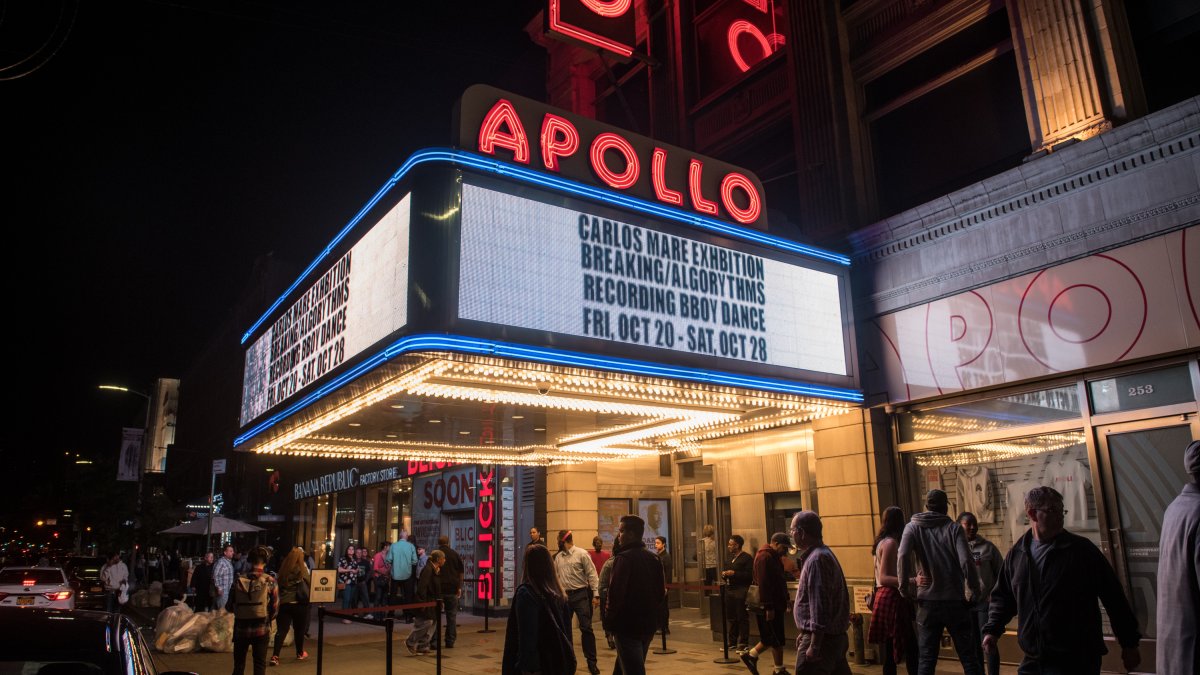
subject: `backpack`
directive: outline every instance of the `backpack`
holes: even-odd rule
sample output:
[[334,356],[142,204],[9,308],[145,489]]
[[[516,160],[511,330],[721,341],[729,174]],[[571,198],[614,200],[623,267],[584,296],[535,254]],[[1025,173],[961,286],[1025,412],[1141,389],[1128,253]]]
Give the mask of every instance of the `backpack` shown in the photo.
[[231,596],[231,601],[234,605],[234,614],[236,620],[259,620],[268,618],[269,585],[265,574],[252,579],[244,576],[238,577],[234,584]]

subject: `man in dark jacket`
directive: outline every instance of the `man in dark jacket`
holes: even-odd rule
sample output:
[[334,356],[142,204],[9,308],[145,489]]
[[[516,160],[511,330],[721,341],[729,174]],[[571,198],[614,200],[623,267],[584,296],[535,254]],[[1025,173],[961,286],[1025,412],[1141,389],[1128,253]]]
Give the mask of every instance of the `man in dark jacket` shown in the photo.
[[[420,603],[434,601],[440,597],[440,573],[446,559],[444,552],[435,549],[429,555],[427,564],[420,574],[416,585],[414,602]],[[433,636],[434,619],[437,612],[436,608],[421,608],[413,611],[415,619],[414,630],[405,643],[411,656],[428,654],[430,641]]]
[[727,550],[730,557],[729,568],[722,571],[721,575],[727,585],[726,594],[726,612],[729,623],[729,638],[739,654],[749,650],[749,617],[745,604],[747,590],[753,579],[753,558],[743,550],[745,540],[741,535],[733,534],[727,544]]
[[783,663],[783,646],[785,641],[784,622],[789,600],[782,558],[786,555],[792,544],[790,537],[786,533],[778,532],[772,535],[770,542],[758,551],[753,562],[753,579],[758,588],[761,607],[755,613],[760,639],[756,645],[740,657],[753,675],[760,675],[757,665],[760,653],[768,648],[772,651],[775,673],[787,673]]
[[193,572],[191,580],[191,585],[194,590],[195,612],[204,612],[212,609],[213,599],[212,595],[214,554],[207,551],[202,561]]
[[1018,642],[1025,655],[1018,671],[1021,675],[1048,672],[1099,673],[1102,656],[1106,653],[1097,599],[1104,604],[1114,633],[1122,648],[1122,660],[1126,669],[1132,671],[1140,662],[1138,647],[1140,637],[1136,618],[1117,578],[1106,558],[1093,543],[1064,529],[1063,496],[1052,487],[1038,486],[1027,493],[1024,506],[1032,527],[1009,551],[991,598],[988,621],[984,628],[983,647],[986,652],[994,651],[998,638],[1014,615],[1018,615]]
[[444,648],[453,648],[457,638],[456,625],[456,620],[458,601],[462,594],[462,588],[465,572],[465,568],[461,556],[449,545],[449,536],[443,535],[438,538],[438,548],[445,556],[445,566],[441,574],[440,591],[444,606],[446,619]]
[[606,610],[602,613],[605,630],[613,634],[616,642],[618,665],[623,675],[645,675],[645,658],[656,629],[657,619],[666,600],[666,591],[662,565],[655,554],[648,551],[642,539],[646,524],[639,516],[627,515],[620,519],[618,535],[622,550],[613,556]]
[[943,629],[949,632],[966,675],[981,675],[981,667],[969,605],[981,592],[978,571],[961,527],[948,516],[948,498],[944,490],[929,490],[926,500],[926,511],[914,515],[904,529],[898,551],[897,571],[900,595],[917,601],[918,647],[919,660],[918,675],[934,675]]

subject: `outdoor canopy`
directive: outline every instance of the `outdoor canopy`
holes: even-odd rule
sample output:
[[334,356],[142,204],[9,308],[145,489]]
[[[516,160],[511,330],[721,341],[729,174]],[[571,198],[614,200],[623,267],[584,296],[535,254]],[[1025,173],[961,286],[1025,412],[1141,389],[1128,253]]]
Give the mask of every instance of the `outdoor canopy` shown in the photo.
[[209,527],[208,517],[204,517],[160,531],[159,534],[204,535],[210,532],[214,533],[233,532],[261,532],[263,528],[219,515],[212,516],[211,531]]

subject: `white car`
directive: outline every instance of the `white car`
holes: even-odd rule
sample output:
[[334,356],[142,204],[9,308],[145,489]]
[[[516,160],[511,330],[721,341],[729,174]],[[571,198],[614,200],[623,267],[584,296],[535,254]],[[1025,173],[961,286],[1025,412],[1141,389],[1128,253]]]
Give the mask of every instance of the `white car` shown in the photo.
[[75,593],[63,570],[57,567],[7,567],[0,570],[0,607],[17,607],[66,609],[70,610],[75,608]]

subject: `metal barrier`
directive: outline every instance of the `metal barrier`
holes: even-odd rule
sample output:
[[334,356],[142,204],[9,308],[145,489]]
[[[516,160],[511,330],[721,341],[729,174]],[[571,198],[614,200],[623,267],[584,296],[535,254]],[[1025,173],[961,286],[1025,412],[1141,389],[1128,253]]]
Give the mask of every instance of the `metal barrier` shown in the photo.
[[441,619],[443,608],[443,602],[440,598],[434,601],[374,607],[346,609],[327,609],[323,606],[318,606],[318,625],[316,675],[323,675],[323,645],[325,616],[328,615],[359,623],[384,627],[386,638],[386,675],[392,675],[393,641],[395,618],[389,615],[382,619],[366,618],[359,615],[379,613],[391,613],[399,611],[432,607],[436,609],[432,639],[435,643],[436,672],[440,675],[442,671],[442,652]]
[[[666,589],[675,589],[701,591],[708,590],[717,590],[723,592],[723,587],[719,585],[689,584],[677,583],[668,583],[664,585]],[[724,659],[715,659],[713,663],[736,663],[738,660],[730,660],[728,656],[728,640],[726,634],[726,627],[724,601],[722,603],[722,630],[725,652]],[[657,655],[677,654],[677,650],[669,649],[667,645],[668,620],[662,627],[661,636],[661,648],[652,651]]]
[[[489,599],[484,604],[483,610],[484,628],[477,632],[484,634],[497,632],[495,630],[489,628],[490,608],[492,604],[491,600]],[[477,600],[479,597],[478,586],[483,580],[480,579],[464,578],[463,582],[476,582],[477,589],[476,596]]]

